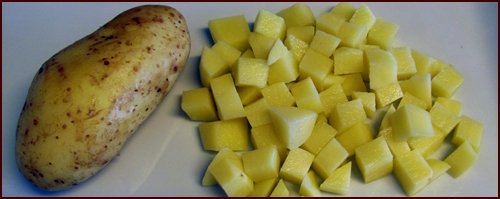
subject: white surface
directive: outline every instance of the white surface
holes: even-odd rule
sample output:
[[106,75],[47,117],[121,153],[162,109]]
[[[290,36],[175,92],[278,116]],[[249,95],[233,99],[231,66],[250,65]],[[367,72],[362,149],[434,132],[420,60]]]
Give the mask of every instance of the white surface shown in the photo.
[[[212,45],[207,29],[209,19],[240,14],[244,14],[249,22],[253,22],[259,9],[267,9],[275,13],[292,3],[251,3],[247,5],[239,3],[164,3],[176,7],[187,19],[192,40],[192,50],[186,69],[164,101],[128,142],[120,153],[106,168],[86,182],[66,191],[52,193],[40,190],[29,184],[17,169],[14,156],[14,144],[17,121],[32,78],[44,61],[66,46],[92,32],[124,10],[143,3],[2,3],[2,164],[2,196],[20,196],[41,195],[50,196],[101,195],[129,195],[210,196],[223,195],[222,189],[215,187],[202,187],[200,183],[202,175],[213,154],[202,150],[195,122],[189,121],[186,115],[179,109],[181,91],[200,87],[197,70],[201,50],[204,45]],[[465,82],[454,97],[463,103],[463,113],[483,122],[485,128],[481,151],[477,162],[472,169],[458,179],[454,179],[446,174],[420,192],[418,196],[456,195],[461,196],[498,196],[498,22],[498,3],[367,3],[375,14],[400,25],[398,40],[409,46],[455,65],[464,76]],[[363,183],[358,172],[354,169],[349,196],[404,196],[404,192],[392,175],[368,184]],[[335,3],[309,3],[316,15],[332,8]]]

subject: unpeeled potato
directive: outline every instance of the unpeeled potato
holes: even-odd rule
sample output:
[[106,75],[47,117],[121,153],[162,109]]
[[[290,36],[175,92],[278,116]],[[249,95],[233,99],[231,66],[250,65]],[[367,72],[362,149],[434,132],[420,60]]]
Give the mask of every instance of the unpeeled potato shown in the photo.
[[94,32],[60,51],[43,64],[32,81],[18,124],[16,140],[16,155],[18,167],[27,179],[42,189],[51,190],[61,190],[80,183],[95,174],[110,162],[142,122],[148,117],[167,94],[183,69],[189,55],[190,47],[190,38],[185,18],[173,7],[154,5],[145,5],[125,11]]

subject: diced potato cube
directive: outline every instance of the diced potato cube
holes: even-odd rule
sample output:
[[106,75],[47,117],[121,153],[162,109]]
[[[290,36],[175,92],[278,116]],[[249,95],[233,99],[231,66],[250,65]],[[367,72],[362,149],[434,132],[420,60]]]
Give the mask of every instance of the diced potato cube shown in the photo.
[[415,63],[417,74],[421,74],[421,75],[430,73],[431,69],[430,69],[432,64],[435,60],[435,59],[417,50],[413,49],[412,52],[412,56],[415,62]]
[[302,196],[310,197],[314,197],[321,196],[321,192],[319,188],[319,185],[317,177],[314,171],[310,170],[305,176],[300,186],[299,193]]
[[253,191],[254,185],[253,181],[251,180],[239,165],[233,161],[229,159],[224,158],[214,163],[213,167],[211,169],[211,173],[218,183],[229,197],[239,197],[246,196]]
[[252,127],[255,127],[271,123],[271,120],[268,111],[270,107],[267,102],[264,98],[262,98],[258,100],[244,107],[244,108],[246,115],[248,121]]
[[310,44],[310,48],[313,49],[327,57],[330,57],[341,42],[339,38],[335,36],[325,32],[318,30],[315,34]]
[[343,81],[344,81],[344,77],[340,76],[341,75],[336,75],[332,73],[329,73],[325,78],[322,85],[318,90],[324,91],[326,89],[330,88],[333,84],[337,83],[341,85],[342,85]]
[[285,20],[281,17],[269,11],[263,9],[261,10],[260,10],[256,18],[254,25],[254,32],[260,33],[268,37],[275,39],[279,39],[283,40],[285,35],[286,27]]
[[367,36],[368,30],[365,26],[357,24],[351,23],[347,23],[347,22],[342,24],[339,30],[337,35],[341,40],[341,46],[354,47],[356,47],[362,44],[363,40],[365,40]]
[[453,151],[450,155],[446,157],[444,161],[450,165],[451,167],[448,171],[448,172],[452,177],[457,178],[464,174],[468,169],[474,165],[477,159],[477,155],[475,151],[469,142],[463,142],[460,146]]
[[386,128],[392,128],[391,124],[390,123],[390,117],[396,110],[392,104],[391,104],[387,110],[380,124],[379,130],[382,130]]
[[442,60],[438,59],[436,59],[430,66],[430,71],[429,71],[432,77],[433,77],[438,74],[441,70],[447,67],[452,67],[451,65]]
[[373,140],[373,136],[371,128],[369,125],[363,122],[359,122],[349,129],[341,133],[336,138],[338,141],[344,148],[349,154],[349,156],[353,155],[355,151],[355,149],[364,144],[369,142]]
[[427,103],[422,100],[414,96],[408,92],[405,92],[401,100],[398,105],[398,109],[406,104],[413,104],[423,109],[426,109],[427,107]]
[[307,25],[309,26],[302,26],[288,27],[287,32],[286,31],[287,36],[285,37],[288,37],[292,35],[301,40],[309,44],[312,40],[315,34],[315,27],[311,25]]
[[334,65],[334,74],[341,75],[345,74],[360,73],[365,71],[366,70],[367,71],[364,64],[364,58],[363,51],[359,49],[355,48],[341,47],[336,50],[333,55]]
[[431,168],[433,172],[432,172],[433,174],[431,178],[431,181],[433,181],[443,174],[445,173],[451,168],[449,164],[443,161],[435,159],[426,159],[427,162]]
[[274,128],[272,124],[268,124],[257,127],[251,129],[251,141],[254,147],[258,149],[273,145],[277,147],[280,157],[280,161],[284,161],[285,157],[286,157],[287,149],[285,145],[279,140],[274,130]]
[[236,151],[244,151],[248,150],[248,134],[249,128],[246,119],[242,118],[227,120],[211,122],[204,123],[200,123],[198,127],[200,132],[201,139],[204,150],[218,151],[224,148],[227,148]]
[[278,183],[270,195],[270,197],[289,197],[290,195],[289,191],[284,182],[283,179],[280,179]]
[[413,195],[417,193],[425,187],[429,183],[431,178],[433,174],[433,171],[421,154],[416,151],[412,151],[394,159],[394,173],[396,177],[402,186],[405,191],[408,195]]
[[285,44],[292,54],[294,58],[297,62],[299,62],[303,59],[302,58],[308,49],[309,45],[304,41],[298,38],[293,35],[289,35],[285,40]]
[[232,73],[234,77],[236,86],[254,86],[260,88],[262,88],[266,86],[268,75],[269,67],[266,63],[266,60],[262,59],[252,58],[239,58],[237,65],[233,68]]
[[403,97],[403,92],[398,82],[390,84],[389,84],[379,88],[373,90],[376,96],[377,107],[384,107],[389,104]]
[[324,114],[328,116],[330,115],[334,108],[338,103],[343,103],[348,101],[347,97],[344,93],[344,91],[340,83],[333,83],[329,88],[320,92],[320,98],[323,108]]
[[320,113],[319,115],[318,113],[318,117],[316,121],[316,124],[323,122],[329,123],[328,122],[328,118],[326,117],[324,113]]
[[251,48],[248,48],[245,52],[241,54],[241,57],[254,58],[255,58],[255,56]]
[[407,92],[418,98],[422,100],[426,103],[426,109],[430,108],[432,105],[431,84],[431,78],[430,74],[423,74],[425,75],[416,74],[409,79],[404,81],[400,82],[401,89],[406,93]]
[[418,151],[426,158],[430,156],[440,148],[446,136],[447,135],[440,130],[433,126],[434,132],[435,135],[431,137],[427,137],[411,138],[407,140],[408,144],[412,150],[414,150]]
[[308,78],[293,84],[290,86],[290,90],[295,99],[298,108],[311,110],[320,113],[323,111],[323,106],[321,102],[320,96],[315,87],[311,78],[309,76]]
[[376,100],[375,93],[367,92],[360,92],[354,91],[352,97],[354,99],[361,99],[365,112],[369,118],[373,118],[375,116],[376,108]]
[[227,120],[236,118],[245,117],[244,109],[236,89],[231,74],[226,74],[219,77],[215,78],[210,81],[210,84],[217,110],[218,115],[221,120]]
[[277,184],[278,182],[278,178],[272,178],[270,179],[264,180],[256,183],[254,184],[254,188],[252,192],[247,196],[251,197],[268,197],[271,193]]
[[200,121],[213,121],[217,120],[217,115],[213,99],[211,94],[208,88],[204,87],[200,88],[186,91],[183,92],[182,96],[181,109],[189,116],[191,120]]
[[360,73],[352,73],[354,74],[343,75],[344,81],[343,80],[342,85],[345,95],[348,96],[352,96],[352,93],[356,91],[362,92],[366,92],[367,90],[362,77]]
[[269,66],[268,83],[269,84],[273,84],[281,82],[288,83],[296,80],[299,76],[298,66],[298,62],[296,61],[292,52],[288,51],[285,55]]
[[228,72],[230,68],[229,67],[229,66],[224,59],[219,56],[213,49],[206,47],[204,47],[202,51],[201,59],[200,64],[200,78],[202,82],[203,86],[208,87],[210,86],[210,82],[212,79],[217,77]]
[[434,131],[432,125],[430,114],[426,111],[413,104],[407,104],[402,107],[398,109],[391,115],[390,119],[393,132],[393,137],[398,141],[406,141],[410,138],[415,137],[430,137],[434,136]]
[[407,47],[397,47],[399,48],[395,48],[391,51],[396,60],[397,64],[397,76],[398,80],[408,79],[409,78],[415,74],[416,74],[416,69],[415,62],[413,58],[411,53],[412,53],[411,49]]
[[320,30],[333,35],[338,35],[339,32],[342,26],[345,22],[345,21],[342,17],[335,15],[331,13],[321,13],[316,19],[316,30]]
[[284,82],[279,82],[268,86],[261,89],[261,92],[264,98],[270,106],[292,106],[295,104],[295,100],[293,96],[288,88]]
[[235,16],[232,16],[215,19],[209,21],[208,24],[209,30],[215,43],[219,41],[223,41],[238,49],[240,51],[244,51],[249,47],[248,42],[248,38],[250,31],[248,23],[244,15],[239,15]]
[[233,66],[241,55],[241,53],[239,50],[223,41],[219,41],[213,45],[212,48],[221,58],[225,60],[228,66]]
[[270,65],[274,63],[278,60],[285,56],[286,53],[288,53],[288,50],[281,40],[276,40],[275,44],[274,44],[269,53],[267,61],[267,64]]
[[456,114],[458,116],[462,115],[461,114],[462,106],[460,101],[448,98],[441,97],[437,97],[439,98],[436,98],[435,102],[439,102],[440,103],[444,106],[449,110]]
[[304,177],[307,173],[314,159],[314,155],[300,148],[295,148],[290,151],[283,164],[280,170],[280,177],[292,183],[300,185]]
[[335,7],[329,12],[332,13],[334,15],[342,17],[346,21],[350,20],[356,9],[353,5],[348,2],[340,2],[335,5]]
[[391,48],[392,46],[393,41],[399,29],[399,25],[396,24],[381,18],[377,18],[374,24],[369,31],[368,35],[367,36],[367,43],[377,45],[387,50]]
[[430,114],[431,120],[433,125],[437,127],[443,132],[447,135],[448,134],[449,134],[458,123],[461,119],[456,114],[449,110],[438,102],[436,102],[433,106],[429,112]]
[[276,39],[272,38],[256,32],[251,32],[248,37],[248,41],[251,48],[254,54],[255,58],[263,59],[267,59],[270,52],[275,43]]
[[451,142],[457,146],[461,145],[465,141],[469,142],[476,152],[479,152],[484,129],[482,124],[479,122],[467,116],[463,116],[457,126],[453,135]]
[[340,103],[334,108],[329,118],[329,123],[336,129],[340,132],[342,132],[350,128],[356,124],[360,122],[364,122],[367,117],[362,104],[361,99],[356,99],[348,102]]
[[255,182],[260,182],[264,180],[276,178],[279,176],[280,162],[278,151],[276,146],[272,145],[266,147],[247,152],[241,156],[245,173]]
[[308,139],[311,134],[314,127],[317,116],[317,113],[306,109],[302,109],[294,107],[272,107],[269,112],[271,117],[274,128],[278,138],[288,149],[293,149],[297,148],[301,145]]
[[436,76],[432,78],[432,95],[436,96],[437,97],[451,97],[458,89],[461,85],[463,83],[464,79],[460,73],[454,68],[454,67],[450,66],[442,69]]
[[217,185],[217,182],[211,173],[211,170],[214,164],[219,161],[223,159],[226,159],[233,162],[239,167],[243,170],[243,164],[242,164],[240,156],[235,153],[229,149],[227,148],[222,148],[215,156],[207,168],[204,175],[202,181],[202,185],[205,186]]
[[386,128],[385,128],[379,132],[378,136],[380,137],[380,136],[384,137],[390,150],[394,157],[400,156],[406,153],[411,151],[410,147],[406,141],[398,141],[393,138],[392,128],[390,127]]
[[370,30],[374,24],[375,24],[376,20],[375,16],[367,5],[363,4],[354,12],[354,13],[349,21],[351,23],[364,26],[368,30]]
[[366,183],[376,180],[385,176],[391,173],[393,168],[393,156],[384,138],[380,137],[375,139],[356,148],[355,151],[356,162],[361,172],[365,182]]
[[252,86],[243,86],[241,87],[236,87],[237,91],[243,105],[247,105],[255,101],[261,97],[262,97],[260,90],[260,88]]
[[370,89],[376,89],[381,88],[394,83],[397,83],[397,65],[396,60],[392,54],[386,51],[378,49],[369,49],[365,51],[367,63],[368,63],[369,71]]
[[342,145],[334,138],[332,138],[315,157],[312,164],[312,168],[324,179],[326,179],[346,160],[349,155]]
[[333,69],[333,60],[322,54],[310,48],[305,54],[300,62],[299,67],[299,79],[306,79],[307,77],[311,77],[316,87],[320,87],[323,81],[327,74],[331,73]]
[[295,3],[295,4],[278,12],[277,15],[282,17],[284,20],[287,27],[301,26],[314,25],[315,21],[314,15],[310,7],[307,5],[303,3]]
[[338,132],[325,121],[323,122],[317,122],[310,136],[307,140],[301,147],[302,148],[315,155],[317,155],[323,148],[337,133]]
[[337,169],[320,185],[320,190],[337,194],[345,195],[348,194],[350,186],[351,172],[352,163],[348,162]]

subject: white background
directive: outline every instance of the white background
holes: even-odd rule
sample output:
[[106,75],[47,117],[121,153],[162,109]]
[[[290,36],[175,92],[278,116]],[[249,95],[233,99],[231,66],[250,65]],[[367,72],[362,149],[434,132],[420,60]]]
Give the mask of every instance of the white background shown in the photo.
[[[201,50],[204,45],[212,45],[207,28],[209,19],[240,14],[244,14],[249,22],[253,22],[259,9],[266,9],[276,12],[287,7],[292,3],[164,3],[175,7],[186,17],[192,40],[192,50],[185,70],[169,94],[158,108],[130,139],[118,156],[106,168],[86,182],[69,190],[55,193],[42,191],[29,184],[17,169],[14,156],[15,127],[32,78],[42,63],[61,49],[92,32],[121,12],[141,3],[2,3],[2,196],[28,196],[33,195],[56,196],[107,196],[135,195],[150,196],[220,196],[225,195],[219,187],[202,187],[200,183],[202,175],[213,154],[202,150],[195,122],[190,121],[179,108],[181,92],[200,86],[197,70]],[[398,40],[404,44],[455,65],[465,78],[465,82],[454,97],[463,103],[463,113],[484,123],[484,136],[478,160],[472,169],[458,179],[454,179],[446,174],[426,187],[418,196],[498,196],[498,27],[498,3],[367,3],[375,15],[399,24]],[[404,192],[392,175],[368,184],[363,183],[358,171],[354,168],[350,196],[404,196]],[[336,3],[308,3],[316,14],[330,10]],[[289,185],[290,190],[297,188]]]

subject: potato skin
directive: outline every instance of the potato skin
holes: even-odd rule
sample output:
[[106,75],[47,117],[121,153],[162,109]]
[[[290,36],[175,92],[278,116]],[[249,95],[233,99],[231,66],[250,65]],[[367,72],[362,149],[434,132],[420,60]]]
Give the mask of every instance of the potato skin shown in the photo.
[[18,167],[27,179],[44,190],[62,190],[78,184],[95,174],[111,161],[127,140],[165,97],[183,69],[190,52],[190,37],[185,18],[175,9],[167,6],[153,5],[146,5],[130,9],[122,13],[94,32],[60,51],[43,64],[33,79],[22,111],[18,123],[16,138],[16,156]]

